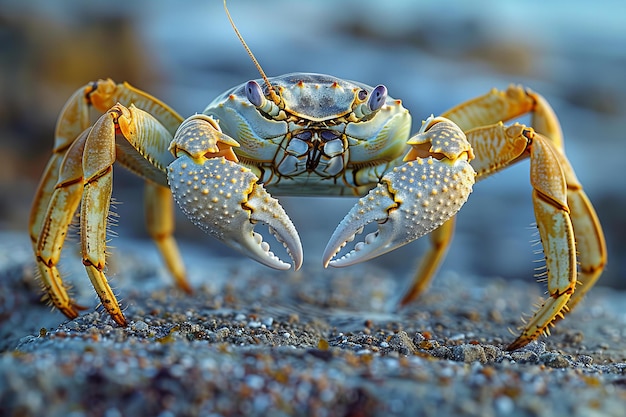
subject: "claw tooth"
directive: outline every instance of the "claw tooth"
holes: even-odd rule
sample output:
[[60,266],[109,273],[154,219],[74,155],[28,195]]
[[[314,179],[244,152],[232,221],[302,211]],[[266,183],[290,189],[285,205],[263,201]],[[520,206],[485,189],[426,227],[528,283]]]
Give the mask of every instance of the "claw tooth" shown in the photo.
[[262,235],[256,232],[253,232],[253,235],[254,239],[257,244],[261,244],[263,242]]
[[357,234],[359,234],[363,233],[364,227],[365,226],[362,226],[358,229],[357,230],[355,234],[355,236],[353,236],[353,240],[354,238]]
[[373,243],[376,239],[378,235],[377,231],[372,233],[368,234],[365,239],[365,243],[368,244],[369,244]]
[[270,250],[270,246],[267,242],[263,241],[262,243],[261,241],[261,248],[266,252],[268,252],[268,254],[273,255],[272,251],[271,253]]
[[355,246],[354,250],[357,251],[358,251],[362,250],[365,245],[365,243],[363,242],[358,242]]
[[352,235],[352,236],[348,238],[344,244],[342,244],[342,248],[343,247],[348,243],[351,242],[355,239],[356,235]]

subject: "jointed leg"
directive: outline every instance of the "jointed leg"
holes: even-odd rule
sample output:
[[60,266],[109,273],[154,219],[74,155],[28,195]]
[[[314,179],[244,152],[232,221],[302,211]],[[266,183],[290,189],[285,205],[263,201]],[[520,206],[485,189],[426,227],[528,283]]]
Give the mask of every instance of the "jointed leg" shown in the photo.
[[[508,349],[514,349],[522,346],[535,338],[577,304],[581,297],[588,291],[598,278],[606,262],[606,248],[602,231],[596,214],[564,154],[561,128],[553,111],[542,96],[520,87],[512,86],[504,92],[494,91],[458,106],[441,115],[454,121],[465,131],[477,157],[471,162],[479,180],[520,160],[531,157],[531,179],[536,217],[546,257],[550,297],[526,326],[522,334]],[[409,302],[430,280],[430,276],[441,261],[453,234],[453,224],[446,224],[450,230],[436,232],[432,248],[421,265],[409,294],[405,295],[402,302]],[[540,135],[521,125],[504,126],[501,122],[526,114],[531,113],[533,127]],[[576,252],[581,269],[576,273]],[[441,244],[441,235],[446,235],[445,244]]]
[[[494,89],[487,94],[465,102],[443,113],[442,117],[450,119],[466,132],[479,127],[485,127],[481,135],[488,137],[495,135],[492,140],[473,140],[468,136],[476,157],[471,163],[477,173],[477,180],[483,178],[506,165],[510,164],[512,160],[518,157],[525,158],[524,152],[526,145],[526,141],[509,142],[509,137],[517,135],[521,132],[512,131],[507,134],[498,131],[498,122],[510,119],[532,111],[534,104],[534,99],[521,87],[511,86],[505,93]],[[450,243],[454,234],[455,222],[451,220],[440,227],[444,230],[435,230],[431,239],[431,247],[420,263],[410,288],[402,298],[399,305],[403,306],[415,300],[428,285],[444,258]],[[491,142],[498,141],[495,147]]]
[[37,252],[37,242],[42,229],[42,223],[59,177],[59,170],[62,162],[69,148],[82,132],[90,126],[89,119],[88,103],[85,101],[84,92],[80,89],[72,95],[62,110],[56,127],[53,154],[45,169],[37,189],[30,213],[29,226],[30,235],[34,251]]
[[567,305],[565,312],[571,311],[595,283],[601,275],[607,260],[607,254],[606,245],[602,229],[596,213],[584,191],[564,153],[562,134],[560,126],[554,112],[543,97],[533,92],[528,93],[534,99],[538,110],[533,115],[532,123],[536,130],[546,136],[556,149],[556,153],[565,176],[567,184],[568,203],[571,213],[571,220],[573,224],[579,265],[577,278],[578,284],[575,291]]
[[426,254],[421,259],[416,273],[413,278],[411,286],[405,293],[400,302],[400,306],[404,306],[410,303],[419,297],[429,285],[434,275],[445,257],[453,236],[456,216],[453,217],[431,233],[430,238],[431,246]]
[[567,311],[566,305],[574,291],[576,283],[576,246],[568,199],[566,178],[561,165],[559,153],[546,138],[519,124],[508,126],[499,123],[494,125],[473,129],[466,133],[477,155],[473,163],[479,179],[503,169],[521,159],[530,157],[530,178],[533,189],[533,203],[538,227],[545,255],[547,272],[548,298],[525,326],[521,334],[507,349],[513,350],[522,347],[548,330],[550,325]]
[[67,232],[81,199],[83,190],[82,159],[85,142],[90,129],[86,129],[70,147],[58,169],[58,176],[56,185],[50,194],[49,203],[45,212],[41,214],[37,213],[40,218],[38,237],[34,244],[37,265],[43,287],[50,302],[68,317],[73,318],[78,316],[77,310],[81,309],[68,294],[57,267]]
[[146,181],[145,191],[146,223],[148,231],[152,238],[155,242],[169,270],[172,274],[178,286],[186,292],[191,294],[192,290],[186,278],[185,268],[180,255],[178,247],[173,237],[174,225],[174,207],[172,195],[169,189]]
[[[83,258],[88,274],[105,307],[119,324],[124,324],[125,320],[103,273],[106,241],[106,222],[108,214],[112,163],[117,159],[143,177],[166,185],[165,168],[172,158],[167,149],[173,135],[182,118],[162,103],[150,96],[125,84],[117,85],[110,80],[100,80],[77,91],[64,107],[57,125],[54,153],[43,176],[32,206],[30,225],[31,238],[44,289],[52,303],[70,318],[76,317],[79,308],[69,296],[57,268],[58,262],[66,234],[82,195],[81,219]],[[157,208],[158,220],[151,221],[151,234],[161,241],[157,244],[174,276],[183,289],[190,290],[184,279],[184,269],[171,234],[173,230],[173,212],[171,208]],[[89,110],[91,106],[107,113],[89,130]],[[138,104],[154,113],[158,118],[134,107],[113,106],[117,101]],[[167,200],[161,189],[149,203],[156,207]],[[115,142],[115,134],[121,134],[126,140]],[[151,184],[147,188],[158,186]],[[169,216],[169,221],[162,220]]]

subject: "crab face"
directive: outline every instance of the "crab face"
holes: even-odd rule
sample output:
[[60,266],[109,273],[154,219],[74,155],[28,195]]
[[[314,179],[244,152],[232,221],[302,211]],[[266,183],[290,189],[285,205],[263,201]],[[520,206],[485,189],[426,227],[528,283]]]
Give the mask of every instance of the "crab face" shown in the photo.
[[404,152],[410,129],[411,117],[400,101],[389,97],[385,86],[374,87],[321,74],[295,73],[269,79],[276,95],[273,100],[267,87],[261,88],[262,81],[250,81],[228,91],[213,101],[203,112],[218,120],[222,132],[236,140],[240,145],[235,151],[242,164],[250,168],[267,188],[280,194],[323,195],[338,195],[342,194],[361,195],[379,181],[381,177]]

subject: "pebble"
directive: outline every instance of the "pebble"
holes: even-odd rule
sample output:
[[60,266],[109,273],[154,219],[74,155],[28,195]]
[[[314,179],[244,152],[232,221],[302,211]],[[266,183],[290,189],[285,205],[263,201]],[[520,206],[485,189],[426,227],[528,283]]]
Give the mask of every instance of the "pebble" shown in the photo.
[[466,344],[453,347],[451,356],[453,360],[468,363],[477,361],[481,363],[486,363],[487,361],[484,348],[480,345]]
[[570,361],[566,359],[563,355],[557,353],[547,352],[539,356],[539,361],[547,366],[554,368],[567,368],[571,366]]
[[510,357],[516,362],[522,364],[534,363],[538,363],[539,359],[539,355],[532,351],[517,351],[510,353]]
[[132,324],[132,328],[137,331],[147,331],[149,328],[148,324],[140,319]]

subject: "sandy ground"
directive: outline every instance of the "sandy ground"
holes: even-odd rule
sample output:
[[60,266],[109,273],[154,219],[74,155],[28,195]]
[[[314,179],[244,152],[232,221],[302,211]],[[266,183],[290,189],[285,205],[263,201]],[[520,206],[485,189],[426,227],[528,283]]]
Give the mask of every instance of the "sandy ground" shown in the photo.
[[321,269],[317,252],[354,201],[281,199],[301,234],[307,257],[300,273],[277,273],[235,256],[205,236],[179,214],[177,227],[195,294],[188,297],[173,287],[150,243],[139,239],[144,235],[140,182],[118,168],[114,193],[121,222],[107,272],[126,309],[130,325],[119,329],[101,310],[71,243],[61,267],[87,311],[72,322],[41,304],[26,232],[28,213],[38,180],[50,155],[56,118],[66,99],[84,83],[104,77],[127,81],[159,97],[186,116],[199,111],[222,90],[259,76],[228,25],[219,1],[152,1],[62,2],[0,0],[2,50],[0,65],[0,415],[26,416],[317,415],[625,416],[626,412],[626,357],[625,230],[626,183],[615,179],[616,168],[623,164],[626,111],[624,3],[617,1],[573,5],[566,1],[542,2],[430,2],[398,1],[390,8],[386,2],[359,0],[301,2],[240,0],[230,2],[234,17],[269,75],[312,70],[372,84],[382,83],[411,110],[415,122],[496,87],[518,82],[541,92],[552,103],[562,122],[568,155],[597,210],[606,232],[610,260],[601,280],[582,305],[546,337],[518,352],[504,352],[521,321],[543,294],[544,287],[531,281],[534,255],[528,242],[534,232],[527,163],[522,163],[480,184],[459,215],[458,230],[447,260],[432,287],[415,305],[398,312],[394,307],[422,245],[410,245],[366,265],[331,272]]
[[88,307],[82,316],[70,322],[40,303],[27,241],[24,236],[4,233],[0,235],[0,302],[2,352],[0,356],[0,414],[9,416],[232,415],[287,415],[344,416],[397,415],[555,416],[623,415],[626,402],[626,313],[626,293],[597,287],[579,308],[553,330],[553,334],[512,353],[504,350],[523,313],[528,313],[543,290],[539,284],[483,278],[443,270],[431,289],[415,305],[398,312],[392,307],[405,278],[376,267],[362,266],[331,273],[311,268],[298,273],[279,273],[245,262],[220,259],[189,249],[186,253],[195,294],[189,297],[171,286],[148,242],[117,240],[110,275],[126,309],[129,327],[119,328],[99,309],[77,258],[67,255],[64,270],[72,276],[78,299]]

